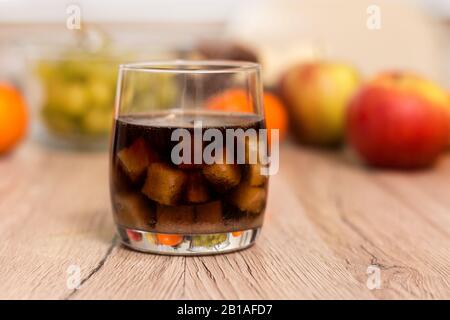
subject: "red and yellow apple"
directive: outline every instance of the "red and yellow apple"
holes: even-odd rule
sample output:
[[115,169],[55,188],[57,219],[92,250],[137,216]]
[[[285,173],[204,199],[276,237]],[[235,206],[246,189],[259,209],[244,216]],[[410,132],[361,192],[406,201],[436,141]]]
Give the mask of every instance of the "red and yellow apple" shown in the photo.
[[[447,93],[448,101],[448,106],[450,109],[450,92]],[[449,134],[449,147],[450,145],[450,132]]]
[[345,112],[349,101],[359,86],[359,76],[357,71],[350,66],[344,64],[327,62],[313,62],[299,65],[291,69],[282,76],[279,88],[280,94],[287,106],[290,118],[290,128],[297,140],[309,144],[325,146],[338,144],[343,140],[345,123]]
[[448,144],[450,133],[450,109],[445,91],[432,82],[418,75],[406,72],[387,72],[379,75],[362,87],[350,104],[347,116],[347,134],[350,143],[359,155],[369,164],[379,166],[399,168],[415,168],[431,165]]

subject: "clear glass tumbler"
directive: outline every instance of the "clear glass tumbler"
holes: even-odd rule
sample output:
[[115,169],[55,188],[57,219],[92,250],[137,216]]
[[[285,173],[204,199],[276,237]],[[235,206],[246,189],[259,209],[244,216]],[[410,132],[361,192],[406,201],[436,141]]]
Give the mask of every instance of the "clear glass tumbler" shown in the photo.
[[268,188],[268,176],[262,173],[266,163],[264,154],[266,139],[262,100],[262,89],[259,65],[254,63],[231,61],[164,61],[121,65],[119,71],[110,164],[110,188],[114,217],[122,242],[127,246],[140,251],[167,254],[193,255],[229,252],[245,248],[253,244],[262,226]]

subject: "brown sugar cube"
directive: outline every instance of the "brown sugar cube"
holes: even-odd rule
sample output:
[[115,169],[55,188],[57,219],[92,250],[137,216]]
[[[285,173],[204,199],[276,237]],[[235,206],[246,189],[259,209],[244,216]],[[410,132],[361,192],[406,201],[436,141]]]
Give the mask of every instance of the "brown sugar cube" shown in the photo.
[[206,183],[205,178],[198,172],[193,172],[189,174],[189,175],[186,187],[186,200],[191,203],[199,203],[206,202],[209,198],[209,194]]
[[201,169],[203,165],[201,164],[186,164],[182,163],[176,166],[180,169],[187,170],[194,170]]
[[264,208],[266,203],[266,192],[265,188],[253,187],[246,184],[242,184],[233,191],[230,198],[230,202],[234,205],[238,207],[242,211],[257,214],[261,212]]
[[261,174],[261,165],[257,164],[250,164],[248,168],[246,175],[246,182],[251,186],[257,187],[262,185],[267,181],[267,177]]
[[238,185],[241,180],[241,171],[238,165],[232,164],[224,164],[215,163],[210,165],[205,166],[202,171],[205,178],[214,186],[217,191],[226,191]]
[[261,227],[263,224],[264,215],[262,214],[255,214],[249,213],[237,219],[230,219],[225,221],[225,228],[224,230],[236,231],[237,230],[244,230]]
[[144,185],[141,191],[149,198],[161,204],[169,205],[173,205],[177,204],[181,197],[185,185],[187,181],[187,174],[181,170],[172,167],[163,163],[151,163],[147,170],[147,177]]
[[167,233],[191,233],[194,223],[194,206],[172,206],[158,205],[157,207],[156,216],[158,232]]
[[194,231],[198,233],[212,233],[219,232],[223,231],[224,223],[223,225],[222,206],[221,201],[215,201],[204,204],[198,205],[195,208],[195,222]]
[[113,202],[116,213],[115,217],[118,224],[131,228],[135,229],[144,230],[149,230],[154,221],[152,210],[147,204],[144,197],[139,194],[115,194]]
[[140,138],[133,142],[133,143],[130,147],[122,149],[117,155],[121,165],[131,181],[136,182],[144,174],[147,167],[151,163],[156,162],[160,159],[155,152],[150,149],[142,138]]
[[259,159],[259,149],[258,140],[257,138],[253,138],[251,139],[246,139],[245,142],[245,163],[248,164],[256,164],[260,162]]

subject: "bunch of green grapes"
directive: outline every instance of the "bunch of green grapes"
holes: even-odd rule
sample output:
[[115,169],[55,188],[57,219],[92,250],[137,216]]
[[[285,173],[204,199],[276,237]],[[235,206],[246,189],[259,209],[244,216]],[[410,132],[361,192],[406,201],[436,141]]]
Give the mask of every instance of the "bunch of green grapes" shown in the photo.
[[[89,54],[68,54],[60,60],[42,61],[38,64],[38,73],[43,82],[45,101],[42,110],[42,118],[50,131],[58,135],[79,135],[96,136],[107,135],[112,126],[112,119],[118,71],[117,59],[113,60],[104,53]],[[127,101],[127,105],[138,111],[157,105],[162,108],[172,105],[175,95],[172,80],[164,75],[160,75],[147,79],[136,79],[136,86],[132,87],[132,92],[124,92],[124,99],[131,94],[132,101]]]
[[45,123],[50,130],[56,134],[103,135],[109,132],[111,125],[115,91],[117,72],[117,64],[107,61],[98,60],[92,61],[85,59],[66,59],[59,61],[41,61],[38,66],[38,72],[42,80],[45,94],[45,100],[42,110],[42,116]]
[[176,80],[173,74],[155,73],[144,73],[136,72],[127,75],[127,80],[128,86],[122,90],[122,104],[124,112],[137,113],[152,110],[163,110],[173,107],[176,98],[177,92]]

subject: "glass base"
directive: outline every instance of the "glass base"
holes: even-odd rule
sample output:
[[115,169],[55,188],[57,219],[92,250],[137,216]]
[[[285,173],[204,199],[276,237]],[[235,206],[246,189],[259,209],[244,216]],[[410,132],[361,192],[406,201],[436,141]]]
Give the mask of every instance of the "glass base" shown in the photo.
[[118,230],[122,243],[129,248],[142,252],[169,255],[182,255],[186,256],[193,255],[207,255],[225,253],[241,250],[250,247],[255,241],[260,232],[261,228],[251,229],[226,233],[200,234],[183,234],[169,235],[132,229],[120,226],[118,226]]

